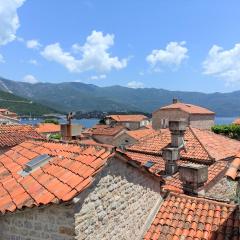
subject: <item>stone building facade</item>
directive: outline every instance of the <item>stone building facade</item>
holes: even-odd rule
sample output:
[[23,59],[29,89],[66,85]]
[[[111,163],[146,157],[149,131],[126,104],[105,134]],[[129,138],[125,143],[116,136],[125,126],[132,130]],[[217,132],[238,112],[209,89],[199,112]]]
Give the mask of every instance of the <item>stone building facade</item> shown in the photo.
[[105,123],[108,125],[117,126],[115,125],[120,125],[125,127],[130,130],[136,130],[142,127],[143,127],[147,126],[150,122],[149,118],[143,115],[110,115],[105,117]]
[[157,129],[168,128],[169,124],[169,121],[185,121],[190,126],[201,129],[211,129],[211,128],[214,124],[215,114],[207,109],[205,109],[201,107],[189,104],[180,103],[176,103],[156,110],[152,115],[152,125],[154,129]]
[[31,208],[12,213],[8,213],[0,217],[0,239],[3,240],[27,240],[31,239],[38,240],[68,240],[72,239],[83,240],[126,239],[141,239],[149,225],[149,215],[153,214],[157,211],[162,200],[159,192],[160,190],[159,182],[149,175],[117,158],[112,159],[96,177],[91,186],[81,193],[70,202],[66,203],[49,205],[42,207]]

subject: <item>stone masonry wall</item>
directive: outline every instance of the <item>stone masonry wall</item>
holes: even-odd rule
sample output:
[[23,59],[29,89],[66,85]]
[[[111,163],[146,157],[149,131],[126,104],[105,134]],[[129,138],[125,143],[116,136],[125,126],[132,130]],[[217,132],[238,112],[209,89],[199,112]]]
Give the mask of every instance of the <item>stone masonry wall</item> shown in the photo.
[[108,144],[112,144],[113,140],[113,136],[98,135],[94,135],[93,138],[95,140],[100,143]]
[[76,206],[75,222],[76,226],[76,240],[112,240],[116,239],[121,240],[134,240],[141,239],[141,236],[144,225],[152,209],[155,209],[158,202],[160,203],[161,199],[159,192],[160,189],[158,181],[153,180],[148,174],[141,172],[137,169],[117,159],[113,159],[96,178],[92,186],[85,191],[84,193],[80,194],[80,198],[79,202]]
[[0,217],[0,240],[74,240],[74,214],[72,206],[56,205],[52,205],[42,208],[33,208],[24,210],[17,213],[9,213],[5,215]]
[[115,137],[112,143],[113,145],[117,147],[130,145],[135,143],[136,141],[137,143],[137,140],[128,135],[126,132],[123,133]]
[[165,127],[163,126],[162,125],[162,120],[168,121],[167,122],[167,123],[170,121],[183,120],[188,122],[189,116],[189,114],[179,110],[178,109],[174,110],[170,110],[164,109],[166,110],[160,110],[160,109],[154,112],[153,111],[152,120],[152,125],[154,129],[160,129]]
[[191,115],[190,118],[190,124],[193,128],[194,127],[201,129],[211,129],[212,126],[214,126],[214,122],[215,116],[213,115]]

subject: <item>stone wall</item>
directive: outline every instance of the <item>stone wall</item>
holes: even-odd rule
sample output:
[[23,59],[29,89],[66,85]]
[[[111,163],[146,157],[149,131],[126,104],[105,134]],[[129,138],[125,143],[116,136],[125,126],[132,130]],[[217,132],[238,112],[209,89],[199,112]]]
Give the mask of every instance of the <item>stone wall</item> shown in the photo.
[[38,207],[28,209],[14,213],[8,213],[5,215],[0,217],[0,240],[74,240],[74,214],[72,206],[58,205],[52,205],[47,207],[37,208]]
[[[168,122],[171,121],[182,120],[187,121],[190,126],[195,127],[201,129],[209,129],[214,125],[214,121],[215,117],[214,115],[205,114],[207,115],[199,114],[195,114],[193,115],[189,114],[177,109],[175,110],[170,110],[166,109],[153,112],[152,123],[154,129],[159,129],[168,127]],[[165,120],[166,123],[167,121],[167,125],[163,124]]]
[[[154,112],[153,111],[152,118],[152,125],[154,129],[168,128],[168,122],[171,121],[181,120],[186,121],[188,122],[189,116],[190,115],[182,111],[177,109],[175,110],[170,110],[164,109],[166,110],[160,110],[160,109]],[[166,124],[163,123],[165,122]]]
[[78,203],[67,205],[62,204],[58,205],[50,205],[43,207],[36,207],[27,209],[13,213],[8,213],[0,218],[0,240],[102,240],[134,240],[141,239],[150,222],[148,218],[150,214],[156,213],[162,199],[159,192],[160,190],[159,182],[153,179],[150,175],[139,170],[118,159],[114,159],[97,175],[92,185],[83,192],[75,199],[79,199]]
[[109,144],[111,145],[113,141],[113,136],[98,135],[93,135],[93,137],[92,135],[93,139],[100,143]]
[[155,209],[157,212],[156,204],[160,203],[162,200],[159,193],[160,189],[159,182],[152,179],[148,174],[141,172],[137,169],[117,159],[113,159],[97,177],[93,185],[80,195],[80,199],[77,205],[75,219],[77,240],[112,240],[116,239],[121,240],[134,240],[141,239],[143,233],[142,231],[149,215],[151,211]]
[[211,129],[212,126],[214,126],[214,122],[215,116],[213,115],[191,115],[190,118],[190,124],[193,128],[194,127],[201,129]]
[[137,141],[137,140],[128,135],[125,131],[124,133],[123,133],[119,135],[114,138],[112,144],[117,147],[130,145],[136,143]]

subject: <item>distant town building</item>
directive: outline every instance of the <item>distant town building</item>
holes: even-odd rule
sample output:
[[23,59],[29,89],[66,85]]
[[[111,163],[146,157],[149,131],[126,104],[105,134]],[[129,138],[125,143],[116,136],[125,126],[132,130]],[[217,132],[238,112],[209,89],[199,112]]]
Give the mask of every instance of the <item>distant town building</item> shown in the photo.
[[61,131],[61,128],[59,124],[49,123],[41,123],[36,126],[36,130],[39,134],[46,135],[59,133],[60,135]]
[[130,130],[135,130],[145,126],[149,124],[150,122],[149,118],[147,116],[141,115],[109,115],[105,117],[105,121],[107,125],[111,125],[113,126],[117,125],[121,125],[129,129]]
[[88,133],[90,137],[99,143],[107,144],[115,146],[115,142],[118,136],[122,133],[126,131],[126,129],[124,126],[118,125],[114,126],[101,124],[98,124],[91,128],[90,133]]
[[12,118],[18,118],[18,116],[15,112],[11,112],[10,110],[3,108],[1,109],[0,110],[0,115],[6,116]]
[[19,122],[18,115],[16,113],[12,112],[7,109],[0,109],[0,125],[4,125],[19,124]]
[[147,129],[141,129],[129,131],[123,131],[123,132],[119,134],[114,138],[113,145],[117,147],[123,148],[127,146],[135,143],[141,139],[149,135],[154,133],[155,132],[154,130],[150,128],[145,128]]
[[153,112],[152,117],[152,125],[154,129],[157,129],[168,128],[169,124],[169,121],[173,121],[177,120],[186,121],[189,126],[195,127],[201,129],[211,129],[211,128],[214,124],[215,117],[215,113],[205,108],[191,104],[182,103],[180,102],[176,99],[174,99],[172,104],[164,107],[160,108]]

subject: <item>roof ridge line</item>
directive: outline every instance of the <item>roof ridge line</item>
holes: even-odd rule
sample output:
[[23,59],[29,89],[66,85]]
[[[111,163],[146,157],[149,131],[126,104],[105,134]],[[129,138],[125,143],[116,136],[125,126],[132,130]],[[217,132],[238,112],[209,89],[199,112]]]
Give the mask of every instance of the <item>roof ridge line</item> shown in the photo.
[[223,205],[221,206],[236,207],[239,205],[236,204],[226,203],[219,200],[213,200],[206,198],[203,196],[204,197],[194,196],[190,196],[185,194],[172,192],[169,192],[169,195],[166,197],[169,197],[173,195],[173,196],[178,197],[184,197],[186,198],[200,200],[198,201],[202,200],[206,201],[210,203],[217,203]]
[[215,160],[211,155],[207,149],[205,147],[201,141],[196,134],[191,126],[189,126],[190,131],[192,132],[194,136],[198,141],[203,148],[206,152],[210,158],[211,160]]

